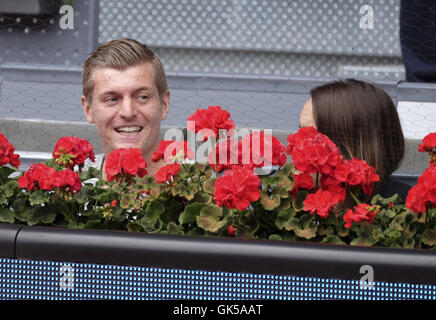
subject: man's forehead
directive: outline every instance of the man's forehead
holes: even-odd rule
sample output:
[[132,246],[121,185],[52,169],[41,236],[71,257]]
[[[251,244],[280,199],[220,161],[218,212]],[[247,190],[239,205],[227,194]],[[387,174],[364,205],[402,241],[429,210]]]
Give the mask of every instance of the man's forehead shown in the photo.
[[110,68],[101,68],[94,70],[92,76],[92,80],[94,83],[94,88],[97,89],[112,87],[127,87],[134,86],[151,87],[155,87],[153,72],[150,64],[143,64],[131,67],[121,70]]

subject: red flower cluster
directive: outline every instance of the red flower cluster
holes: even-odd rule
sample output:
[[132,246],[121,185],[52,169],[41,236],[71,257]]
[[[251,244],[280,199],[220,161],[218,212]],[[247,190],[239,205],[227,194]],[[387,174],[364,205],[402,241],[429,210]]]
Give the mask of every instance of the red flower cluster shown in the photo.
[[176,158],[179,153],[183,152],[183,159],[189,158],[190,160],[194,159],[194,155],[193,151],[189,147],[187,141],[177,141],[161,140],[158,149],[153,153],[151,161],[157,162],[163,158],[166,163],[170,163],[172,159],[170,158]]
[[362,188],[364,193],[368,195],[372,194],[375,182],[379,181],[379,176],[375,173],[375,169],[367,164],[366,161],[357,159],[349,160],[344,160],[335,144],[326,136],[320,133],[314,127],[306,127],[301,129],[295,134],[288,136],[288,146],[286,152],[291,155],[295,168],[302,173],[294,175],[295,183],[294,187],[291,193],[295,196],[300,188],[311,190],[314,187],[313,178],[309,175],[314,173],[321,174],[320,178],[321,188],[314,193],[308,195],[304,202],[304,210],[308,211],[312,214],[316,213],[320,216],[324,218],[328,216],[331,209],[337,204],[344,201],[346,197],[346,188],[354,186]]
[[226,139],[221,142],[217,144],[215,148],[215,152],[210,152],[207,159],[210,166],[215,170],[219,172],[223,170],[231,169],[235,165],[239,165],[239,145],[237,141],[233,139]]
[[342,158],[336,145],[326,136],[320,133],[313,127],[306,127],[301,129],[295,134],[288,135],[288,146],[286,152],[291,156],[296,169],[305,173],[314,173],[318,172],[324,174],[332,174],[335,168]]
[[145,159],[143,158],[141,150],[138,148],[133,148],[127,149],[121,148],[111,152],[108,157],[105,164],[105,171],[107,175],[107,180],[110,182],[114,180],[114,179],[118,181],[121,178],[138,175],[140,178],[147,174],[146,168],[147,166]]
[[94,162],[95,158],[93,146],[85,139],[77,137],[61,137],[57,142],[54,150],[52,155],[55,160],[55,162],[65,167],[72,169],[75,165],[82,166],[87,158]]
[[372,223],[375,218],[376,214],[380,213],[380,207],[375,205],[374,206],[365,203],[359,204],[354,208],[354,212],[351,208],[346,213],[343,218],[346,223],[344,227],[349,228],[351,227],[353,222],[356,222],[365,221],[369,223]]
[[426,169],[422,175],[418,178],[418,183],[409,190],[406,200],[406,207],[417,213],[425,213],[428,206],[432,207],[436,207],[436,166],[431,166],[430,168]]
[[81,188],[82,184],[78,173],[66,168],[62,171],[58,171],[51,167],[47,167],[43,162],[39,164],[32,164],[28,171],[27,171],[19,178],[18,182],[20,189],[26,189],[30,191],[38,189],[43,190],[51,191],[57,188],[64,188],[77,193]]
[[311,214],[317,213],[321,218],[327,218],[329,214],[331,209],[337,204],[345,200],[346,194],[345,189],[336,186],[336,187],[333,186],[327,189],[318,189],[315,193],[309,194],[306,198],[304,202],[304,210],[307,211]]
[[421,152],[427,152],[431,155],[430,161],[430,165],[432,166],[436,166],[436,133],[431,133],[424,137],[423,142],[422,144],[418,145],[418,151]]
[[262,131],[246,135],[238,142],[233,139],[227,139],[221,142],[216,145],[215,153],[211,152],[208,156],[208,162],[215,170],[215,162],[219,173],[223,170],[232,168],[234,166],[243,166],[252,170],[258,167],[277,165],[282,167],[286,162],[285,146],[277,138]]
[[286,162],[285,146],[277,138],[262,131],[246,135],[239,142],[239,162],[244,166],[251,169],[268,165],[274,165],[283,166]]
[[174,176],[179,172],[180,168],[180,163],[173,163],[175,164],[171,164],[161,167],[158,171],[154,176],[156,182],[161,183],[171,182],[172,175],[173,176]]
[[244,210],[249,206],[251,201],[256,201],[259,199],[260,195],[259,189],[261,184],[259,177],[251,170],[247,168],[235,166],[230,170],[225,171],[223,175],[216,180],[215,185],[215,191],[214,196],[216,200],[216,204],[219,206],[225,206],[231,209],[236,208],[239,210]]
[[368,165],[365,161],[356,158],[352,160],[344,160],[339,163],[336,167],[334,173],[334,177],[337,181],[345,183],[346,186],[360,186],[363,190],[366,195],[370,195],[373,191],[374,183],[380,180],[379,176],[375,172],[374,167]]
[[227,130],[230,137],[232,135],[232,131],[235,127],[234,122],[229,118],[231,117],[230,113],[223,109],[219,106],[209,106],[208,109],[199,109],[192,115],[188,119],[188,124],[187,129],[196,133],[201,130],[203,137],[203,141],[205,141],[211,136],[218,138],[220,130]]
[[294,186],[292,190],[291,189],[291,194],[295,197],[300,189],[303,189],[310,190],[316,187],[312,176],[308,174],[302,173],[299,174],[294,174],[293,179],[294,177]]
[[0,166],[6,165],[9,164],[17,169],[20,165],[19,155],[14,153],[15,149],[11,143],[6,139],[2,133],[0,133]]

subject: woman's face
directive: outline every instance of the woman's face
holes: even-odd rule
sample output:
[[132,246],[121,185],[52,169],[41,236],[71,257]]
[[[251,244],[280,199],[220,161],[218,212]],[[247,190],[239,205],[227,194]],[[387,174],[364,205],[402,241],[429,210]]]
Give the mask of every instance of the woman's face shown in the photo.
[[312,126],[316,128],[315,120],[313,114],[312,104],[312,100],[310,97],[303,107],[302,111],[300,115],[299,123],[301,128],[306,127]]

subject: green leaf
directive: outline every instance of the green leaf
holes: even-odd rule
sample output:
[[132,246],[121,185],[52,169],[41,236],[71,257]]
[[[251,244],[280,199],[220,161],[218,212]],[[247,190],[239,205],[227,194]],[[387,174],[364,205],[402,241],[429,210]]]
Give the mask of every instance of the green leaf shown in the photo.
[[42,190],[37,190],[32,192],[29,198],[29,201],[31,206],[42,205],[46,203],[50,200],[50,196],[45,192]]
[[167,224],[167,233],[170,234],[180,235],[184,235],[183,228],[182,230],[181,226],[176,224],[177,223],[171,222]]
[[124,209],[126,209],[134,207],[136,199],[136,197],[134,194],[130,193],[125,193],[127,194],[122,195],[120,202],[120,207]]
[[27,224],[31,226],[39,224],[48,224],[52,223],[55,219],[57,215],[56,211],[51,208],[47,207],[42,207],[38,206],[31,209],[27,217]]
[[0,169],[0,185],[1,185],[7,182],[9,176],[16,171],[16,169],[12,167],[6,166],[1,166]]
[[311,239],[315,237],[316,236],[317,226],[315,223],[314,218],[313,216],[309,214],[305,214],[300,217],[298,221],[298,225],[294,227],[294,231],[297,236],[307,239]]
[[269,241],[270,240],[274,240],[279,241],[283,240],[281,236],[277,234],[272,234],[268,236]]
[[210,204],[212,201],[212,196],[209,194],[202,192],[195,194],[195,196],[193,200],[195,202],[203,204]]
[[31,208],[27,205],[26,200],[24,197],[18,197],[13,201],[12,206],[16,218],[22,222],[26,222],[27,221],[27,217],[31,210]]
[[358,237],[354,239],[351,241],[351,245],[368,246],[372,246],[376,244],[383,235],[380,231],[378,226],[363,222],[363,223],[360,224],[360,228],[358,230]]
[[1,190],[3,190],[3,193],[7,199],[13,196],[16,191],[18,191],[19,187],[18,183],[16,180],[12,180],[5,184],[6,185],[1,186]]
[[296,211],[298,212],[303,210],[304,206],[304,202],[307,197],[309,193],[309,192],[305,190],[301,190],[297,193],[297,197],[292,201],[292,205],[295,210]]
[[206,180],[203,185],[203,187],[204,191],[210,194],[214,194],[215,187],[214,187],[216,179],[211,179],[213,178]]
[[423,234],[422,237],[422,242],[430,246],[435,246],[436,244],[436,230],[434,229],[426,229]]
[[0,222],[10,223],[14,223],[14,214],[10,209],[6,208],[4,208],[0,207]]
[[220,229],[227,224],[227,219],[220,220],[223,214],[223,209],[213,204],[209,204],[200,209],[200,216],[197,216],[196,219],[197,225],[201,228],[207,231],[214,233]]
[[216,219],[218,219],[222,216],[223,212],[223,208],[213,204],[209,204],[201,208],[200,212],[200,216],[205,217],[212,217]]
[[159,217],[165,210],[165,208],[162,203],[157,201],[154,201],[150,203],[146,210],[146,215],[152,217]]
[[332,244],[341,245],[345,245],[346,243],[341,240],[337,235],[331,234],[327,236],[321,241],[321,243]]
[[265,209],[266,210],[271,211],[278,207],[280,204],[281,199],[279,195],[277,194],[271,194],[270,196],[266,190],[262,190],[260,193],[260,201],[263,206]]
[[201,228],[207,231],[214,233],[218,232],[219,230],[227,224],[227,220],[223,220],[221,221],[217,220],[214,216],[197,216],[196,219],[197,225]]
[[279,211],[276,217],[275,224],[280,231],[284,228],[288,231],[292,230],[293,229],[293,225],[291,224],[291,220],[294,218],[296,213],[294,209],[290,208],[286,210]]
[[179,219],[180,226],[181,225],[190,223],[194,223],[196,221],[196,217],[200,215],[200,210],[206,205],[198,203],[194,203],[185,207],[184,211],[180,214]]

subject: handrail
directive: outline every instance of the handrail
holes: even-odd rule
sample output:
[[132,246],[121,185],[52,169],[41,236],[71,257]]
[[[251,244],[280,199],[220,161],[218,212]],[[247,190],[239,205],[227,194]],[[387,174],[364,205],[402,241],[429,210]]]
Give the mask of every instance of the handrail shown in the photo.
[[[136,266],[202,270],[211,271],[287,275],[355,280],[361,279],[360,268],[366,264],[374,269],[374,281],[432,284],[436,284],[436,253],[429,250],[418,250],[362,247],[306,243],[292,243],[279,241],[205,237],[194,237],[124,232],[120,231],[64,229],[51,227],[19,226],[0,224],[0,254],[10,253],[11,244],[14,248],[14,258],[36,260]],[[16,240],[12,243],[12,235],[16,231]]]

